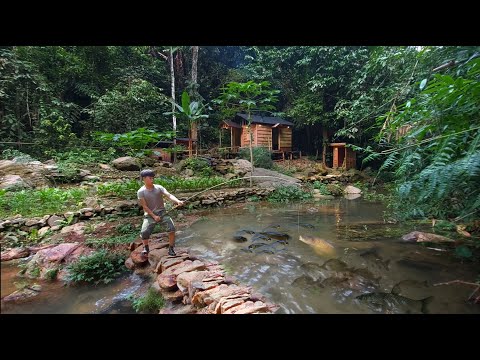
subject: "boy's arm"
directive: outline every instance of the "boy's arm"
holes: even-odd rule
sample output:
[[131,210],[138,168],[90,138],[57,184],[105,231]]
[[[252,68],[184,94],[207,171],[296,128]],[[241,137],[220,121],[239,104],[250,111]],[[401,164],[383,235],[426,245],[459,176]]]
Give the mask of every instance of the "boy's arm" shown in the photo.
[[178,203],[176,204],[181,205],[185,202],[179,200],[172,194],[170,194],[165,188],[164,192],[164,196],[165,196],[172,201]]

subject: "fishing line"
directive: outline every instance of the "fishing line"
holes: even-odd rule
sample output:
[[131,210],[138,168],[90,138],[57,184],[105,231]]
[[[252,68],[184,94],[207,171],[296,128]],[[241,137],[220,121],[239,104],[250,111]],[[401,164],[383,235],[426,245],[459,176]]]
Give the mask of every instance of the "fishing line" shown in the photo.
[[253,178],[271,178],[280,179],[283,181],[290,182],[298,185],[298,182],[273,176],[263,175],[253,175],[251,176],[250,176],[228,180],[219,184],[213,186],[194,194],[183,201],[184,204],[180,205],[177,205],[166,211],[165,215],[166,214],[174,210],[183,205],[198,195],[215,188],[231,182]]

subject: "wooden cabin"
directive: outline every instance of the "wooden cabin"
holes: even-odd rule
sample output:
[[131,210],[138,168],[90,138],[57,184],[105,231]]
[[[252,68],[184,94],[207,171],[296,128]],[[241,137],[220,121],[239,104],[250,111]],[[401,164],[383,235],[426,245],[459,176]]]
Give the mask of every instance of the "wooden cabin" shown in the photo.
[[343,168],[346,170],[353,168],[354,170],[356,167],[356,153],[351,148],[347,148],[345,143],[330,143],[329,146],[333,148],[333,161],[332,168]]
[[[292,129],[293,123],[278,117],[265,117],[257,115],[252,115],[251,129],[254,147],[265,147],[274,152],[292,152]],[[248,127],[248,115],[238,112],[233,121],[225,120],[221,123],[221,128],[230,130],[230,144],[231,148],[242,147],[249,147],[250,143]]]

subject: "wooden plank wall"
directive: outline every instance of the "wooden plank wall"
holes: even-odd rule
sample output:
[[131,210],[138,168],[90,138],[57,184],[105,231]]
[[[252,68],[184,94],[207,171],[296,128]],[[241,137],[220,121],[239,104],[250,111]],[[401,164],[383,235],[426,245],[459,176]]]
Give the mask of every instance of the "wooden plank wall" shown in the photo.
[[[249,146],[249,134],[247,126],[245,125],[246,126],[242,126],[241,145],[241,147],[244,147]],[[251,126],[251,130],[254,137],[254,142],[255,140],[255,126],[253,123]]]
[[[252,124],[251,128],[253,136],[253,146],[263,146],[269,148],[271,151],[272,143],[272,127],[267,125],[259,124]],[[280,150],[285,151],[292,151],[292,129],[290,128],[283,127],[279,129],[279,142]],[[248,130],[246,126],[243,126],[242,129],[241,142],[241,146],[244,147],[249,146]]]
[[258,124],[256,130],[256,134],[257,136],[255,144],[257,146],[263,146],[269,148],[267,149],[271,149],[272,139],[272,130],[271,126],[269,126]]
[[279,144],[280,150],[285,151],[291,151],[292,149],[292,129],[283,127],[279,129],[280,137]]

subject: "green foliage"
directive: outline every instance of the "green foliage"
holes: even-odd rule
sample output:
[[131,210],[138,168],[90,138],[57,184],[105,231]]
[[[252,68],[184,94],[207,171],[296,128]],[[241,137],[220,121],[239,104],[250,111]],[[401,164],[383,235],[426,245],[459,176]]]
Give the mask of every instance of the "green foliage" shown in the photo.
[[214,186],[218,186],[218,188],[225,187],[237,187],[241,184],[241,180],[236,181],[232,181],[226,182],[224,178],[220,177],[213,177],[191,178],[185,179],[178,177],[164,177],[160,178],[156,178],[154,182],[155,184],[159,184],[165,187],[168,191],[186,190],[190,191],[197,190],[201,190],[209,188]]
[[379,192],[378,194],[376,190],[370,190],[372,191],[367,191],[363,192],[362,190],[362,197],[367,201],[377,202],[378,201],[383,202],[387,202],[391,201],[391,197],[392,196],[380,193]]
[[423,91],[399,107],[397,111],[390,112],[387,118],[378,119],[386,129],[377,137],[380,141],[391,144],[392,148],[385,152],[388,156],[380,170],[394,171],[397,187],[397,195],[394,207],[399,217],[422,217],[431,216],[438,219],[447,219],[462,218],[467,220],[474,217],[480,203],[480,140],[480,59],[471,57],[455,74],[436,74],[426,82],[422,82]]
[[30,270],[28,274],[32,277],[37,278],[40,276],[41,272],[41,270],[39,266],[37,265],[35,266]]
[[46,117],[47,118],[41,120],[37,132],[37,141],[39,147],[47,149],[64,149],[70,146],[75,146],[78,141],[77,137],[72,131],[72,126],[64,117],[57,112],[53,112]]
[[91,149],[73,149],[65,152],[49,151],[46,152],[47,155],[52,157],[56,162],[63,163],[82,165],[88,164],[107,163],[116,158],[118,154],[114,148],[111,147],[105,150]]
[[265,111],[274,110],[275,108],[273,104],[277,101],[277,95],[279,91],[270,89],[270,84],[268,81],[264,81],[257,83],[253,81],[249,81],[244,83],[232,82],[228,83],[222,90],[222,94],[218,98],[214,100],[214,103],[218,105],[223,115],[230,119],[238,112],[246,112],[249,118],[248,121],[250,125],[251,121],[250,114],[254,111]]
[[[273,161],[271,157],[271,152],[267,148],[261,147],[253,147],[253,152],[254,166],[262,168],[271,169],[273,166]],[[238,155],[240,158],[250,160],[250,153],[248,148],[241,148]]]
[[[205,105],[202,104],[196,101],[190,101],[190,97],[185,90],[182,94],[182,105],[174,104],[179,112],[178,114],[180,118],[185,118],[191,123],[198,121],[203,118],[208,118],[208,115],[202,113],[205,111]],[[167,114],[171,116],[171,113]]]
[[115,182],[106,183],[98,185],[97,192],[98,195],[103,196],[111,195],[120,197],[124,198],[133,199],[137,197],[137,192],[142,185],[139,180],[132,179],[127,181]]
[[199,157],[192,157],[185,159],[184,166],[184,168],[190,169],[194,171],[196,173],[198,173],[205,177],[213,175],[214,172],[209,163],[207,160]]
[[40,103],[46,96],[47,91],[45,78],[36,70],[35,64],[24,57],[19,56],[19,47],[11,47],[3,46],[0,50],[0,72],[1,76],[0,87],[0,104],[1,114],[0,138],[4,141],[20,141],[31,142],[30,134],[34,126],[38,124],[38,114]]
[[126,258],[125,254],[114,252],[110,252],[104,249],[87,256],[82,256],[75,262],[68,265],[66,270],[69,272],[69,276],[68,280],[72,282],[92,282],[96,284],[102,282],[106,284],[112,281],[127,269],[124,264]]
[[320,191],[320,194],[325,195],[332,195],[327,186],[327,184],[325,184],[319,181],[314,181],[313,185],[314,189],[316,189]]
[[387,186],[377,186],[373,185],[373,187],[370,183],[362,182],[357,182],[353,185],[362,190],[362,198],[367,201],[376,202],[384,202],[388,207],[391,206],[394,190],[395,190],[393,184],[385,185]]
[[295,123],[301,126],[308,125],[312,125],[316,123],[322,122],[322,120],[326,120],[324,112],[324,106],[323,101],[318,101],[318,94],[312,93],[307,89],[302,93],[298,94],[296,98],[293,102],[290,108],[288,109],[287,114],[290,118],[295,119]]
[[275,189],[266,199],[270,202],[282,202],[287,203],[291,201],[304,201],[309,200],[313,197],[311,193],[306,192],[299,188],[295,186],[280,186]]
[[94,135],[95,139],[101,143],[108,145],[116,145],[114,146],[125,148],[128,154],[132,156],[142,156],[146,154],[146,149],[149,144],[154,144],[159,141],[172,139],[174,135],[172,131],[159,132],[149,129],[141,128],[122,134],[117,134],[100,132],[96,132]]
[[[179,177],[158,177],[160,178],[155,178],[154,183],[164,186],[169,192],[180,190],[184,190],[189,191],[206,189],[210,187],[219,185],[218,187],[237,187],[241,182],[240,180],[236,181],[225,182],[225,179],[221,177],[213,177],[191,178],[186,179]],[[137,180],[132,180],[125,182],[117,182],[98,185],[97,194],[103,196],[108,195],[112,195],[131,199],[135,199],[137,195],[137,192],[141,185]]]
[[91,246],[95,248],[112,248],[119,245],[123,245],[128,244],[134,241],[138,236],[138,232],[129,231],[131,232],[126,233],[123,235],[106,237],[102,238],[98,238],[98,237],[86,239],[85,242],[86,245]]
[[85,199],[87,194],[86,190],[78,188],[64,190],[56,188],[45,188],[38,190],[24,190],[12,193],[0,193],[0,217],[7,217],[19,214],[23,216],[42,216],[48,214],[57,213],[77,209],[80,202]]
[[96,149],[72,150],[65,152],[61,152],[53,150],[49,150],[45,151],[45,155],[53,158],[56,162],[58,168],[58,172],[62,176],[55,178],[55,181],[66,182],[75,182],[81,180],[79,167],[88,164],[95,164],[103,162],[109,162],[116,157],[116,150],[110,147],[109,149],[102,151]]
[[14,160],[15,158],[15,162],[20,163],[27,163],[33,161],[35,161],[35,159],[31,157],[31,156],[20,151],[15,149],[7,149],[2,151],[2,158],[6,160]]
[[116,227],[116,231],[120,233],[121,234],[130,234],[136,232],[137,232],[136,226],[130,223],[125,223],[123,224],[118,224]]
[[54,281],[57,277],[57,276],[59,269],[57,268],[53,268],[55,269],[49,269],[44,275],[46,279],[50,281]]
[[130,297],[133,307],[136,312],[156,313],[165,306],[165,300],[162,295],[152,288],[149,288],[147,292],[144,296],[136,297],[134,296]]
[[456,224],[453,223],[448,221],[442,220],[437,220],[435,223],[435,228],[442,231],[456,231],[457,229],[457,228]]
[[108,91],[99,98],[94,107],[93,130],[101,130],[110,132],[131,131],[139,127],[146,127],[157,128],[158,126],[165,127],[169,124],[169,119],[162,114],[169,108],[167,98],[158,87],[147,81],[142,79],[134,79],[133,81],[125,83],[120,83],[113,89]]
[[299,170],[294,166],[287,166],[287,167],[279,165],[275,163],[273,163],[272,170],[273,170],[288,176],[291,176]]
[[[186,91],[184,91],[181,98],[182,102],[181,106],[175,103],[173,103],[178,112],[175,113],[179,118],[188,121],[189,138],[193,138],[193,134],[191,134],[194,124],[198,124],[201,119],[207,118],[210,116],[204,113],[206,109],[204,105],[197,101],[191,101],[190,97]],[[189,152],[190,158],[192,155],[192,144],[189,139]],[[173,112],[168,112],[164,115],[172,115]]]
[[27,239],[32,242],[37,242],[39,239],[38,229],[33,228],[27,236]]
[[75,163],[60,161],[58,162],[57,163],[58,171],[61,176],[60,178],[56,178],[55,181],[64,182],[75,182],[80,179],[79,178],[80,171]]

